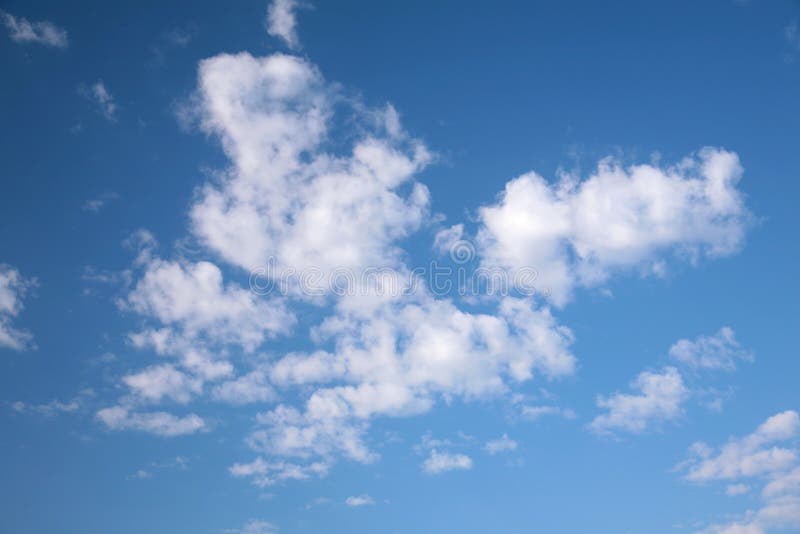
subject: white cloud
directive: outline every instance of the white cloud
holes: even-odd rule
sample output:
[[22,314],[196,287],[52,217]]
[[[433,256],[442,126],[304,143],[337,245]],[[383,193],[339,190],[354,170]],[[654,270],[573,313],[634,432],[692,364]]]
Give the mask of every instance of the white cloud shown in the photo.
[[744,495],[750,491],[750,487],[745,484],[733,484],[727,486],[725,491],[726,495],[731,497],[735,496]]
[[254,432],[251,441],[257,448],[274,454],[299,455],[319,454],[326,457],[337,451],[354,460],[368,462],[376,459],[362,440],[368,421],[375,416],[404,416],[428,411],[438,396],[461,396],[467,399],[497,395],[505,391],[514,383],[529,380],[535,372],[554,379],[574,372],[575,360],[570,353],[571,333],[556,323],[548,311],[531,309],[532,303],[515,299],[501,301],[499,316],[475,315],[462,312],[450,302],[419,295],[415,301],[386,302],[368,309],[346,308],[347,300],[341,301],[338,314],[325,321],[316,332],[318,338],[335,340],[336,352],[314,353],[306,358],[296,354],[277,363],[273,371],[284,382],[302,383],[303,377],[310,383],[336,381],[334,385],[315,389],[306,402],[304,413],[284,405],[260,419],[268,428]]
[[629,394],[617,393],[609,397],[598,397],[597,404],[600,408],[605,408],[607,412],[597,416],[590,425],[591,430],[600,433],[608,433],[616,431],[626,431],[636,433],[643,432],[655,424],[676,419],[682,412],[682,406],[689,393],[678,370],[673,367],[666,367],[660,372],[643,372],[631,383],[631,387],[641,392],[637,394]]
[[744,350],[736,340],[734,331],[729,327],[723,327],[715,334],[711,336],[700,336],[694,340],[681,339],[672,346],[669,351],[669,356],[679,362],[693,368],[732,370],[736,368],[736,362],[740,360],[751,361],[753,357],[748,351]]
[[[795,531],[800,530],[800,468],[797,461],[796,441],[800,433],[800,416],[796,411],[789,410],[770,417],[752,433],[744,437],[732,438],[715,453],[714,449],[702,442],[692,445],[692,457],[677,468],[684,471],[686,480],[699,483],[721,480],[737,482],[726,487],[727,495],[740,495],[750,491],[750,485],[737,481],[741,479],[767,480],[761,492],[762,503],[760,508],[743,513],[739,519],[726,523],[713,525],[701,532],[708,534],[759,534],[784,530]],[[791,448],[775,444],[788,441],[794,442]]]
[[211,395],[217,400],[236,405],[273,401],[276,397],[276,393],[268,383],[266,374],[263,370],[258,369],[232,380],[223,382],[215,387]]
[[[693,482],[704,483],[719,480],[735,482],[742,479],[767,481],[761,492],[762,503],[760,508],[743,513],[739,519],[725,523],[713,525],[701,532],[708,534],[763,534],[780,530],[800,531],[800,472],[796,444],[800,431],[800,415],[791,409],[768,418],[751,434],[738,438],[732,438],[715,453],[714,449],[701,441],[691,446],[692,457],[677,468],[686,472],[685,478]],[[750,485],[740,482],[726,486],[726,494],[732,496],[750,492]],[[775,444],[792,441],[791,447]]]
[[94,103],[98,110],[104,117],[110,121],[115,121],[116,117],[117,105],[113,97],[106,87],[102,80],[99,80],[89,87],[83,86],[79,87],[79,93]]
[[267,32],[273,36],[282,39],[289,48],[294,49],[300,48],[300,42],[297,34],[296,11],[301,5],[295,0],[273,0],[269,6],[267,17]]
[[762,492],[763,496],[767,498],[772,498],[794,494],[800,494],[800,467],[797,467],[787,472],[782,473],[771,480],[764,488]]
[[797,454],[796,450],[773,446],[777,442],[784,441],[797,437],[800,432],[800,417],[795,411],[787,411],[771,417],[759,426],[755,432],[743,438],[734,438],[721,448],[717,455],[709,454],[709,449],[705,447],[695,448],[701,452],[686,466],[686,478],[691,481],[698,482],[723,479],[733,479],[757,476],[772,472],[782,471],[797,461]]
[[278,532],[277,528],[274,524],[260,520],[250,520],[240,528],[228,529],[224,531],[227,534],[274,534]]
[[556,406],[546,405],[537,406],[531,405],[522,405],[520,408],[520,414],[522,418],[532,421],[535,421],[544,416],[559,416],[565,419],[575,419],[576,415],[573,410]]
[[493,455],[516,450],[518,446],[517,442],[514,440],[509,438],[507,434],[503,434],[500,438],[488,441],[483,448],[488,454]]
[[24,18],[20,17],[16,17],[6,12],[0,11],[0,18],[2,18],[4,24],[9,31],[9,37],[14,41],[21,43],[36,43],[59,48],[66,48],[68,45],[68,39],[67,32],[48,21],[31,22]]
[[438,474],[446,471],[457,470],[468,470],[472,468],[473,464],[471,458],[464,454],[458,453],[440,452],[433,448],[430,453],[429,457],[425,460],[422,466],[424,472],[430,474]]
[[85,201],[82,207],[84,211],[97,212],[101,210],[109,201],[114,200],[119,198],[119,194],[114,192],[108,192],[100,195],[98,197],[89,199]]
[[185,404],[202,391],[202,381],[177,370],[174,366],[167,364],[150,366],[138,373],[124,376],[122,380],[134,393],[142,399],[156,403],[166,396],[179,403]]
[[345,505],[352,507],[357,507],[369,505],[374,505],[375,503],[373,498],[367,494],[363,494],[358,496],[349,496],[345,501]]
[[[407,254],[397,243],[432,221],[428,189],[414,178],[434,159],[423,143],[405,133],[393,106],[373,110],[325,80],[313,63],[283,53],[261,58],[244,53],[218,55],[200,62],[193,113],[201,130],[219,140],[230,164],[200,188],[190,209],[191,233],[215,257],[243,272],[269,266],[266,277],[282,283],[281,273],[314,271],[324,279],[337,272],[361,273],[370,268],[394,269],[364,284],[365,294],[340,296],[324,280],[319,294],[311,295],[287,281],[287,298],[266,298],[224,281],[221,268],[211,262],[167,261],[155,257],[151,238],[134,263],[143,272],[122,306],[147,318],[148,327],[129,336],[134,346],[177,357],[182,373],[200,381],[225,381],[208,388],[212,397],[229,402],[264,402],[272,399],[267,377],[277,389],[292,388],[287,401],[257,416],[257,426],[245,441],[256,452],[275,460],[233,465],[232,475],[250,477],[259,485],[323,474],[339,456],[366,463],[377,460],[366,434],[373,418],[424,413],[440,400],[489,398],[504,395],[519,384],[536,378],[556,379],[574,374],[578,363],[571,351],[573,336],[539,300],[507,297],[493,299],[483,314],[464,311],[453,300],[436,298],[424,287],[412,294],[380,291],[408,275]],[[545,258],[557,267],[543,274],[549,284],[563,262],[566,281],[552,301],[561,305],[574,284],[598,284],[612,271],[660,261],[656,253],[678,250],[710,255],[729,253],[740,244],[746,213],[734,185],[742,171],[734,154],[709,148],[692,160],[668,169],[640,166],[625,170],[608,160],[583,184],[560,183],[558,191],[532,175],[514,181],[500,204],[481,209],[480,241],[487,262],[521,249],[525,260],[543,243]],[[270,337],[289,331],[295,318],[284,306],[294,300],[312,301],[331,314],[311,331],[312,349],[291,352],[247,375],[235,371],[229,351],[254,352]],[[635,412],[641,420],[670,415],[664,389],[642,374],[642,397],[622,396],[608,402],[609,410]],[[271,31],[297,46],[292,2],[276,2],[270,7]],[[425,463],[429,472],[471,467],[471,458],[434,449]],[[598,235],[598,224],[585,218],[610,218],[611,236]],[[436,242],[440,249],[464,232],[458,225]],[[547,231],[552,223],[556,233],[543,242],[526,234]],[[555,216],[565,209],[570,216],[564,229]],[[156,389],[150,397],[183,399]],[[518,237],[502,234],[509,223]]]
[[282,404],[270,411],[257,416],[258,423],[266,427],[255,431],[248,437],[247,442],[253,450],[274,455],[307,458],[314,456],[321,458],[327,464],[335,455],[342,455],[352,460],[364,463],[371,463],[377,459],[377,455],[369,450],[363,440],[363,436],[367,428],[365,421],[352,418],[349,414],[346,402],[330,390],[315,391],[308,400],[306,411],[302,413],[296,409]]
[[304,465],[283,461],[267,462],[259,457],[250,463],[237,463],[229,468],[230,475],[240,478],[250,478],[255,486],[263,487],[290,480],[304,480],[314,476],[318,477],[327,474],[330,466],[323,462],[315,462]]
[[0,263],[0,348],[7,348],[15,350],[25,350],[34,347],[33,338],[30,332],[16,328],[11,324],[23,308],[22,300],[29,289],[36,285],[36,279],[25,279],[16,268]]
[[[154,258],[150,260],[137,284],[122,304],[144,316],[152,317],[164,326],[179,329],[185,337],[195,340],[205,339],[215,343],[229,343],[239,345],[246,351],[253,351],[269,337],[282,333],[288,333],[295,321],[294,316],[286,310],[282,302],[264,300],[246,289],[230,284],[224,284],[222,273],[216,265],[203,261],[195,263],[162,260]],[[161,332],[168,337],[166,331]]]
[[[206,185],[191,211],[193,231],[205,245],[229,262],[247,270],[267,266],[272,259],[272,273],[319,271],[325,281],[334,272],[362,273],[368,267],[401,268],[401,250],[391,243],[417,229],[428,214],[428,189],[412,180],[412,176],[431,160],[426,148],[416,141],[386,136],[385,129],[374,130],[373,113],[362,112],[363,106],[350,107],[351,114],[367,133],[357,139],[351,152],[336,156],[322,150],[330,138],[329,125],[334,113],[335,89],[327,85],[316,68],[299,57],[277,54],[259,59],[243,53],[234,56],[224,54],[203,61],[200,66],[198,98],[202,129],[219,137],[233,165],[221,182]],[[330,290],[324,283],[323,292]]]
[[165,412],[150,412],[142,413],[130,412],[129,408],[122,406],[116,406],[102,409],[97,412],[97,418],[112,430],[135,430],[168,437],[190,434],[202,431],[208,430],[208,425],[204,420],[195,414],[189,414],[183,417],[179,417]]
[[558,305],[566,304],[576,286],[592,286],[601,284],[614,272],[634,269],[643,273],[663,271],[665,258],[676,254],[691,259],[702,256],[715,257],[729,254],[740,248],[750,215],[736,186],[743,172],[737,154],[720,149],[707,148],[671,167],[639,165],[626,168],[611,158],[603,159],[589,178],[581,181],[576,177],[563,175],[558,183],[552,184],[533,172],[521,176],[507,183],[504,193],[498,203],[481,208],[479,215],[482,225],[478,233],[482,263],[489,267],[501,266],[513,271],[532,267],[538,271],[537,289],[546,294]]
[[20,413],[33,412],[45,416],[53,416],[59,413],[69,413],[77,411],[80,407],[79,403],[75,400],[67,402],[63,402],[56,400],[54,400],[47,403],[35,405],[32,405],[19,401],[12,403],[12,407],[15,412]]
[[787,42],[792,48],[796,50],[800,50],[800,33],[798,30],[798,24],[796,20],[794,20],[787,25],[784,30],[784,36]]

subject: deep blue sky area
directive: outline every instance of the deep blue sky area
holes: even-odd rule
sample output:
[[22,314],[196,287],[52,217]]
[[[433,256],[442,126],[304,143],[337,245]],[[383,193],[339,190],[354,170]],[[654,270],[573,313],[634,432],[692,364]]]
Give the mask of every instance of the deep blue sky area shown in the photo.
[[[286,3],[296,23],[297,46],[268,26],[268,1],[59,2],[0,2],[0,283],[0,533],[460,533],[734,533],[800,532],[798,332],[800,328],[798,201],[800,197],[800,3],[792,1],[615,2],[321,1]],[[562,172],[591,181],[602,158],[612,157],[623,171],[638,164],[692,178],[676,164],[710,147],[736,154],[744,173],[732,186],[742,203],[730,221],[743,232],[737,246],[723,254],[690,254],[686,237],[613,265],[600,283],[577,282],[567,303],[533,299],[569,331],[575,368],[559,378],[537,369],[529,381],[503,374],[503,387],[487,395],[419,385],[428,405],[349,419],[374,455],[368,462],[315,446],[295,455],[251,446],[257,418],[283,404],[303,411],[307,398],[337,384],[259,385],[273,397],[220,403],[214,388],[254,369],[270,373],[282,356],[342,348],[344,336],[318,343],[318,325],[341,312],[335,299],[319,302],[288,298],[285,306],[297,317],[289,335],[266,336],[253,349],[215,338],[222,328],[241,333],[252,314],[191,330],[196,306],[208,304],[211,315],[227,305],[203,300],[179,319],[137,306],[132,297],[151,268],[212,262],[227,286],[264,303],[247,290],[248,271],[199,237],[190,214],[207,192],[239,177],[238,162],[222,149],[220,132],[185,117],[208,111],[198,92],[200,61],[243,51],[257,58],[286,53],[316,73],[340,100],[323,145],[344,159],[358,134],[359,109],[396,109],[408,138],[425,145],[432,159],[396,190],[406,196],[417,181],[431,192],[427,214],[401,237],[380,247],[401,246],[405,265],[423,265],[441,256],[433,244],[444,229],[462,223],[465,239],[478,243],[476,265],[491,258],[478,237],[490,231],[483,208],[509,205],[514,198],[500,196],[509,181],[534,171],[554,189]],[[127,378],[151,366],[169,366],[185,380],[196,379],[177,355],[134,347],[130,333],[169,326],[233,366],[228,378],[203,379],[188,401],[140,397]],[[115,405],[137,413],[198,414],[204,428],[171,436],[109,424],[97,413]],[[257,484],[257,477],[233,476],[231,466],[255,461],[327,465],[327,473]],[[678,361],[669,348],[688,339],[700,355],[736,360],[727,368]],[[682,390],[648,393],[631,381],[649,372],[662,377],[676,369]],[[464,314],[502,315],[496,300],[451,298]],[[597,423],[610,410],[603,399],[634,405],[623,424]],[[695,477],[693,469],[713,461],[728,442],[730,469]],[[130,235],[145,228],[160,244],[145,262]],[[271,206],[300,187],[286,181],[279,192],[255,194],[253,202]],[[757,427],[778,413],[786,430],[759,439]],[[688,217],[678,233],[694,236],[692,225],[707,224],[717,240],[720,222]],[[67,34],[64,43],[40,37],[44,22]],[[341,385],[373,383],[349,366]],[[351,234],[344,230],[320,246],[344,249]],[[33,24],[34,37],[15,35],[11,20]],[[769,449],[786,455],[763,467],[756,456]],[[425,467],[438,452],[454,463],[440,470]],[[3,341],[3,329],[28,337],[19,347]],[[769,493],[770,482],[794,480],[782,494]],[[534,209],[516,221],[524,231],[539,214]],[[615,214],[624,210],[611,199],[597,202]],[[269,164],[259,170],[259,180],[280,173]],[[708,444],[705,455],[688,451],[695,441]],[[735,341],[719,342],[723,326],[731,328]],[[4,310],[4,286],[18,297]],[[705,200],[690,197],[687,206],[705,210]],[[406,325],[411,335],[436,321]],[[654,276],[648,269],[662,260],[667,269]],[[239,80],[232,69],[221,80]],[[532,416],[532,405],[550,410]]]

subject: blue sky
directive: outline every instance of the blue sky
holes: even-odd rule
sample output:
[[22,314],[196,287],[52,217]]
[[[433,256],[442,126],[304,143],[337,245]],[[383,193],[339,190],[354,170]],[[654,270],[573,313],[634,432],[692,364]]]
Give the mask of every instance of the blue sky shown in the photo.
[[796,278],[800,60],[800,5],[790,1],[487,3],[275,2],[216,3],[2,2],[0,104],[0,531],[26,533],[564,532],[755,534],[800,531],[800,367],[795,356],[799,290]]

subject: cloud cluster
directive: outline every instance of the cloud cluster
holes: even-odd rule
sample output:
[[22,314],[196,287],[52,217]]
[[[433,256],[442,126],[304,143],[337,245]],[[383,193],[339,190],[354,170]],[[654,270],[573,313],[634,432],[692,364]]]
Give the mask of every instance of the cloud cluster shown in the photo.
[[[426,413],[438,401],[469,401],[508,394],[521,384],[536,379],[556,380],[576,373],[572,331],[559,322],[544,299],[518,295],[487,298],[477,312],[454,298],[441,298],[424,286],[413,292],[383,291],[387,285],[409,283],[409,260],[402,241],[436,220],[431,214],[429,190],[416,177],[435,159],[424,143],[406,133],[393,106],[370,107],[323,77],[318,68],[302,57],[278,53],[259,58],[246,53],[218,55],[201,61],[191,115],[200,130],[219,142],[230,163],[197,191],[189,211],[191,234],[210,258],[203,261],[159,258],[151,235],[140,234],[140,251],[130,275],[135,282],[119,307],[140,317],[145,326],[129,336],[132,346],[171,358],[122,377],[128,395],[97,415],[108,427],[176,435],[208,429],[208,424],[195,414],[180,417],[150,410],[151,404],[185,405],[204,394],[218,402],[266,404],[246,440],[256,459],[232,466],[230,474],[263,485],[324,475],[339,457],[366,463],[379,458],[369,443],[368,430],[373,419]],[[534,266],[550,291],[551,303],[563,306],[575,286],[598,284],[620,269],[655,269],[665,255],[716,256],[733,252],[741,243],[748,214],[736,185],[742,171],[735,153],[709,148],[671,167],[644,165],[627,168],[605,159],[587,180],[566,177],[551,185],[533,172],[511,181],[499,202],[481,209],[478,239],[481,264],[508,268]],[[281,287],[284,297],[264,297],[226,280],[227,266],[240,276],[273,262],[273,273],[312,271],[328,281],[334,273],[382,269],[355,294],[339,295],[327,287],[318,295],[307,295],[293,287]],[[672,416],[682,397],[680,378],[669,371],[637,380],[645,399],[607,399],[610,410],[633,410],[642,419],[654,414]],[[311,327],[304,347],[268,358],[261,353],[269,340],[291,332],[304,336],[294,310],[310,304],[326,317]],[[269,10],[269,31],[297,47],[293,1],[276,1]],[[433,473],[472,467],[471,458],[439,448],[430,448],[423,470]],[[464,227],[458,224],[436,241],[440,248],[464,236]],[[552,406],[529,417],[554,412],[571,419],[574,413]],[[496,452],[511,446],[509,440],[490,446]],[[663,402],[660,396],[670,391],[676,400]]]
[[8,265],[0,264],[0,348],[8,348],[14,350],[23,350],[34,347],[33,338],[30,332],[16,328],[12,325],[12,321],[16,318],[23,308],[22,300],[29,289],[37,282],[32,279],[27,279],[21,275],[17,269]]
[[739,520],[729,523],[714,525],[702,531],[707,534],[762,534],[776,530],[800,530],[800,466],[798,459],[797,439],[800,435],[800,416],[796,411],[788,410],[768,418],[752,433],[743,437],[734,437],[717,450],[702,442],[694,443],[691,448],[692,456],[678,467],[683,472],[686,480],[696,483],[705,483],[717,481],[734,482],[726,488],[727,495],[739,495],[749,491],[749,486],[739,481],[762,481],[761,499],[763,504],[756,510],[746,512]]
[[31,22],[24,18],[15,16],[0,10],[0,17],[9,32],[9,36],[13,41],[21,43],[35,43],[58,48],[65,48],[69,45],[67,32],[48,21]]
[[[674,366],[667,366],[659,371],[643,371],[631,383],[632,389],[639,390],[636,394],[619,393],[609,396],[598,396],[597,406],[607,411],[596,417],[588,427],[595,432],[605,434],[622,431],[634,433],[640,433],[660,424],[678,419],[683,413],[683,407],[694,392],[685,379],[685,372]],[[673,344],[669,351],[669,357],[685,368],[695,371],[701,370],[716,371],[720,370],[731,371],[736,368],[736,362],[740,360],[752,361],[752,354],[741,347],[735,337],[735,332],[729,327],[723,327],[715,335],[699,336],[695,340],[682,339]]]

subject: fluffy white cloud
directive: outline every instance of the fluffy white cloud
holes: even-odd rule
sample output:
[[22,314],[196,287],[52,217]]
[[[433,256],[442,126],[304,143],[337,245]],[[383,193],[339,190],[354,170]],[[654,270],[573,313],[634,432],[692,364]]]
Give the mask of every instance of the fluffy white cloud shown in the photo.
[[517,442],[514,440],[509,438],[507,434],[503,434],[500,438],[488,441],[483,448],[488,454],[493,455],[500,453],[512,451],[516,450],[518,446]]
[[[336,98],[315,67],[300,58],[279,54],[257,59],[246,53],[235,55],[220,55],[201,62],[198,91],[202,129],[219,137],[233,165],[220,185],[207,184],[191,212],[194,231],[201,241],[229,262],[249,270],[273,263],[275,276],[288,272],[307,273],[313,268],[326,276],[339,269],[358,274],[368,267],[399,267],[400,249],[391,243],[419,227],[428,211],[428,190],[410,180],[431,159],[423,145],[397,132],[395,137],[387,133],[386,117],[392,115],[389,111],[365,113],[362,108],[350,110],[356,117],[363,116],[364,129],[375,131],[359,138],[349,154],[339,156],[323,151]],[[384,119],[375,130],[376,114]]]
[[97,412],[97,418],[112,430],[135,430],[168,437],[190,434],[202,431],[208,430],[208,425],[204,420],[195,414],[189,414],[183,417],[179,417],[165,412],[147,412],[143,413],[131,412],[129,408],[124,406],[115,406],[102,409]]
[[11,323],[23,308],[22,300],[29,288],[35,285],[36,281],[24,278],[17,269],[0,263],[0,348],[7,348],[15,350],[25,350],[34,346],[32,335],[27,331],[13,327]]
[[422,468],[425,473],[432,474],[438,474],[446,471],[457,470],[468,470],[472,468],[473,463],[470,457],[461,453],[440,452],[435,449],[432,449],[429,456],[422,464]]
[[190,376],[178,370],[173,365],[163,364],[148,367],[141,372],[124,376],[122,380],[137,396],[146,401],[157,402],[166,397],[183,404],[187,403],[202,390],[202,380]]
[[640,391],[639,395],[618,393],[609,397],[598,397],[597,404],[600,408],[605,408],[607,412],[597,416],[590,425],[591,430],[600,433],[607,433],[621,430],[637,433],[647,430],[651,425],[676,419],[682,412],[682,405],[689,395],[689,391],[677,369],[673,367],[666,367],[660,372],[643,372],[631,383],[631,387]]
[[740,360],[748,361],[752,360],[752,355],[741,347],[735,338],[735,332],[729,327],[723,327],[715,334],[711,336],[700,336],[694,340],[681,339],[672,346],[669,351],[669,356],[679,362],[694,368],[732,370],[736,368],[736,362]]
[[268,9],[267,18],[267,32],[273,36],[282,39],[290,49],[297,49],[301,46],[297,34],[296,11],[300,6],[297,0],[273,0]]
[[482,225],[477,235],[483,264],[490,267],[501,266],[513,271],[532,267],[538,271],[537,290],[549,295],[554,303],[561,306],[568,301],[575,286],[590,286],[603,283],[613,271],[636,269],[642,272],[662,270],[664,258],[677,253],[692,260],[702,255],[713,257],[729,254],[740,247],[750,217],[737,186],[743,171],[736,154],[721,149],[705,148],[695,156],[687,158],[674,166],[638,165],[627,168],[611,158],[603,159],[590,177],[581,182],[577,177],[565,175],[554,185],[532,172],[509,181],[499,202],[482,208],[479,213]]
[[374,500],[369,494],[363,494],[358,496],[350,496],[346,498],[345,503],[348,506],[353,507],[357,507],[376,504]]
[[[261,299],[252,292],[231,284],[224,284],[222,273],[216,265],[203,261],[195,263],[159,260],[154,258],[149,261],[141,278],[122,305],[144,316],[152,317],[164,326],[180,330],[183,336],[193,339],[201,338],[216,343],[235,344],[250,352],[263,343],[268,337],[288,332],[295,323],[294,316],[286,310],[281,301]],[[170,332],[162,330],[162,346],[166,348]]]
[[[763,503],[759,509],[746,511],[739,520],[728,523],[713,525],[702,532],[706,534],[759,534],[784,530],[795,531],[800,530],[800,468],[797,464],[796,440],[800,434],[800,416],[797,412],[790,410],[771,416],[752,433],[744,437],[732,438],[716,452],[703,442],[692,445],[692,457],[680,465],[679,469],[685,471],[685,478],[693,482],[704,483],[717,480],[736,481],[740,479],[766,479],[766,484],[761,492]],[[728,485],[726,491],[727,495],[739,495],[749,491],[749,485],[742,483]],[[778,442],[793,441],[791,448],[776,446]]]
[[48,21],[31,22],[24,18],[20,17],[16,17],[6,12],[0,11],[0,16],[9,32],[9,37],[16,42],[25,43],[36,43],[59,48],[66,48],[68,45],[68,39],[67,32]]
[[271,411],[258,415],[257,422],[265,427],[255,431],[249,436],[247,441],[250,447],[256,451],[275,455],[305,458],[320,457],[324,463],[330,463],[335,456],[342,455],[350,459],[364,463],[369,463],[377,460],[377,455],[369,450],[362,439],[367,428],[366,422],[350,417],[346,403],[330,390],[316,391],[308,400],[305,412],[301,412],[295,408],[284,405],[280,405]]

